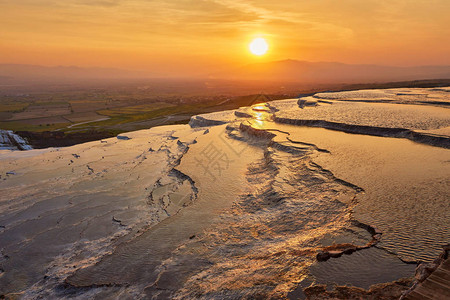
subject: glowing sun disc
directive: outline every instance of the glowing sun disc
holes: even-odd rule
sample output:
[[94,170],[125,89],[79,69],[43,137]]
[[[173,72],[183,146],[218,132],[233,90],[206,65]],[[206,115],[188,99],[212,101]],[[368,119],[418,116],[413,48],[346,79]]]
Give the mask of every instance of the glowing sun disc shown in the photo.
[[257,56],[263,55],[267,52],[269,47],[265,39],[263,38],[255,38],[249,45],[250,52],[254,54],[255,55],[259,55]]

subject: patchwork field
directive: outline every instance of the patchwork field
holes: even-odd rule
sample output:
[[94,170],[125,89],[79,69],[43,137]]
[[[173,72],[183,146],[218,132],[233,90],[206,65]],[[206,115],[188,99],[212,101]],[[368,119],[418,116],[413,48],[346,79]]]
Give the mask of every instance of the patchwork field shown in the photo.
[[[359,97],[358,92],[353,90],[362,88],[362,85],[348,86],[293,87],[271,85],[245,88],[224,82],[198,82],[194,83],[169,81],[140,84],[109,85],[101,87],[85,86],[47,86],[19,91],[0,90],[0,129],[14,131],[24,136],[33,145],[37,147],[65,146],[100,138],[111,137],[123,132],[150,128],[158,125],[187,124],[192,116],[217,111],[230,110],[260,102],[311,95],[316,92],[334,90],[350,90],[343,94],[341,101],[358,101]],[[443,105],[441,99],[426,94],[419,90],[419,92],[399,94],[392,101],[400,103]],[[376,88],[401,86],[437,86],[450,84],[445,80],[427,82],[387,83],[380,87],[377,83]],[[379,98],[379,93],[370,95],[383,103],[386,99]],[[327,97],[330,93],[319,93],[316,97]],[[374,85],[363,86],[368,89]]]
[[111,136],[120,132],[148,128],[153,126],[183,123],[187,123],[192,115],[202,113],[214,111],[220,109],[236,108],[248,105],[259,99],[259,95],[235,97],[190,95],[178,96],[171,94],[163,94],[149,95],[148,89],[124,90],[86,90],[80,89],[80,91],[10,95],[0,96],[0,128],[8,130],[37,132],[58,131],[66,133],[100,131],[109,132]]

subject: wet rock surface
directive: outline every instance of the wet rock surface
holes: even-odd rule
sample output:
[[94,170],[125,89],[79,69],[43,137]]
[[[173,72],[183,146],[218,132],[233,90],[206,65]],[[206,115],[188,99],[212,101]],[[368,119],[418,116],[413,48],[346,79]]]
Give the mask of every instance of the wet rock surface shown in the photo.
[[[7,151],[0,154],[0,243],[0,295],[28,298],[157,299],[228,298],[232,299],[273,298],[345,299],[349,297],[369,299],[392,299],[408,288],[413,281],[397,279],[413,276],[417,261],[431,262],[444,242],[450,240],[448,194],[450,171],[448,146],[450,118],[446,104],[449,100],[447,88],[379,90],[320,94],[310,97],[261,103],[231,111],[194,116],[189,125],[167,126],[123,134],[117,137],[70,147],[16,152]],[[331,288],[334,284],[354,286]]]
[[0,130],[0,150],[31,150],[32,148],[23,137],[22,137],[17,134],[13,133],[13,131],[7,130]]
[[449,256],[450,252],[450,244],[442,246],[443,250],[439,256],[433,261],[429,263],[422,263],[418,265],[415,271],[415,279],[413,285],[408,290],[404,292],[400,298],[400,300],[416,299],[426,297],[432,297],[444,299],[450,297],[450,275],[448,271],[450,270]]
[[389,300],[395,300],[399,298],[407,287],[411,284],[412,279],[403,279],[390,283],[386,283],[374,285],[366,290],[361,288],[346,286],[336,286],[333,290],[329,291],[325,285],[318,285],[311,287],[305,288],[305,295],[309,300],[330,299],[341,300],[352,299]]

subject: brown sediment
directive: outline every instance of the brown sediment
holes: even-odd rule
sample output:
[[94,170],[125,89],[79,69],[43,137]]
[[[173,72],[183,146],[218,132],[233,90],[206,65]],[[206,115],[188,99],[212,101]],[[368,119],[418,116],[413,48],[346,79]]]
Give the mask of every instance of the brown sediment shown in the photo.
[[344,254],[349,255],[357,251],[366,249],[371,247],[375,245],[378,241],[378,239],[373,237],[371,241],[369,241],[366,245],[362,246],[358,246],[351,244],[336,244],[323,248],[318,254],[317,252],[316,259],[319,261],[326,261],[331,258],[337,258],[343,255]]
[[[329,291],[326,285],[313,285],[304,289],[304,294],[308,300],[325,299],[366,299],[370,300],[381,299],[417,300],[426,299],[450,299],[450,260],[448,259],[450,254],[450,243],[443,247],[442,253],[433,262],[420,264],[416,269],[415,278],[402,278],[392,282],[373,285],[367,290],[361,288],[349,286],[336,286],[333,290]],[[340,244],[341,248],[346,244]]]
[[308,300],[337,299],[354,299],[377,300],[391,300],[398,299],[402,294],[409,287],[412,282],[412,279],[400,279],[390,283],[385,283],[373,285],[367,290],[358,287],[340,286],[336,286],[332,291],[327,291],[326,285],[314,285],[303,290]]
[[338,258],[344,254],[349,255],[357,251],[366,249],[372,247],[378,243],[381,237],[382,233],[375,228],[369,225],[360,222],[356,220],[353,220],[353,225],[362,228],[366,230],[371,234],[372,238],[366,245],[362,246],[358,246],[348,243],[338,244],[334,244],[330,246],[324,247],[316,256],[317,261],[325,261],[331,258]]
[[402,294],[400,300],[429,299],[450,299],[450,262],[449,258],[450,250],[450,244],[447,245],[443,246],[443,250],[437,259],[430,263],[421,263],[416,269],[415,280],[411,288]]

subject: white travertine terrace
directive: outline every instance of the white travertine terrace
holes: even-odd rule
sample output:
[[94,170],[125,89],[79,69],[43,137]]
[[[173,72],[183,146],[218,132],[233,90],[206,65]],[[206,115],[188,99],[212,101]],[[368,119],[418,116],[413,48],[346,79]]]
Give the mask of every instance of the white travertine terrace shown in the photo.
[[[294,291],[303,279],[312,277],[318,283],[351,284],[366,288],[372,283],[386,282],[413,275],[414,266],[403,262],[430,261],[439,253],[441,243],[450,240],[449,218],[450,138],[449,88],[399,89],[322,93],[300,99],[279,100],[257,106],[191,117],[190,125],[165,126],[122,134],[118,137],[62,148],[22,151],[0,150],[0,295],[36,298],[191,298],[285,297]],[[317,253],[326,262],[316,263]]]

